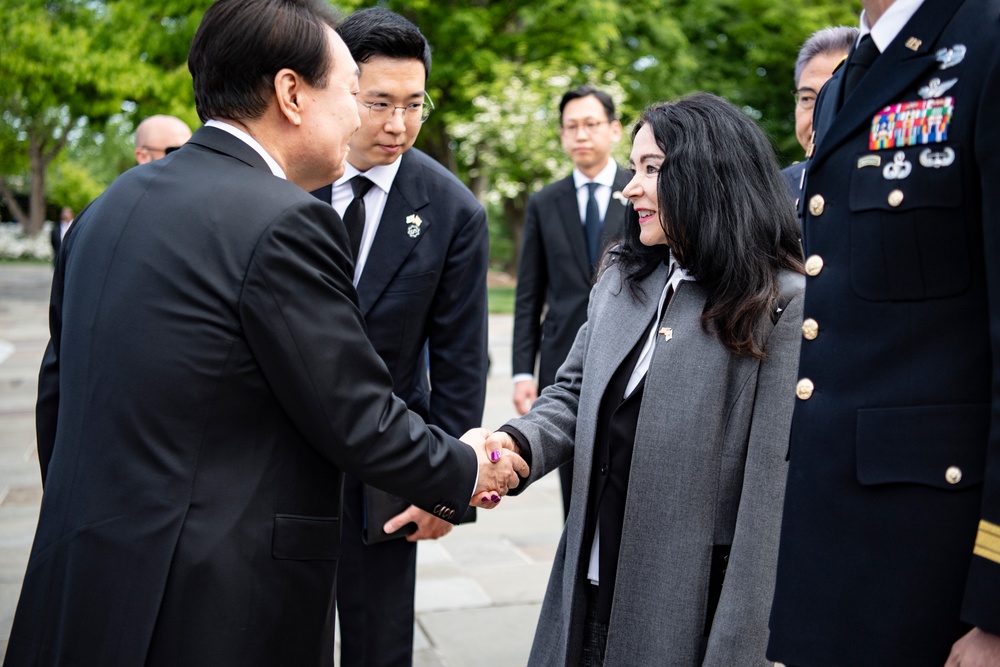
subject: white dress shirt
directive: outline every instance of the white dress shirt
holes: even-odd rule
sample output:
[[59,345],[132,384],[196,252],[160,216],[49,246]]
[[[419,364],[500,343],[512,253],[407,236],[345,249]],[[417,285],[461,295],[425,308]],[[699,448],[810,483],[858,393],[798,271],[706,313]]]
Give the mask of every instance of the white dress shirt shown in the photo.
[[240,129],[226,122],[212,119],[206,122],[205,127],[214,127],[226,132],[239,139],[248,145],[263,158],[274,175],[280,178],[287,180],[286,174],[281,167],[253,137]]
[[896,0],[882,15],[874,26],[869,26],[867,14],[863,9],[860,20],[860,32],[858,42],[865,35],[870,33],[873,41],[882,54],[885,50],[923,3],[923,0]]
[[585,187],[590,182],[597,183],[599,187],[595,188],[595,197],[602,222],[606,216],[613,189],[618,167],[614,160],[609,159],[608,163],[602,171],[592,180],[585,176],[579,169],[575,168],[572,173],[576,190],[581,223],[585,225],[587,203],[589,199],[589,188]]
[[[353,283],[357,287],[383,214],[388,195],[401,164],[401,158],[388,165],[378,165],[363,173],[348,162],[345,166],[344,175],[333,184],[331,205],[342,218],[354,197],[353,189],[350,182],[354,176],[363,175],[375,185],[364,196],[366,216],[364,228],[356,262]],[[400,219],[401,228],[404,221]]]

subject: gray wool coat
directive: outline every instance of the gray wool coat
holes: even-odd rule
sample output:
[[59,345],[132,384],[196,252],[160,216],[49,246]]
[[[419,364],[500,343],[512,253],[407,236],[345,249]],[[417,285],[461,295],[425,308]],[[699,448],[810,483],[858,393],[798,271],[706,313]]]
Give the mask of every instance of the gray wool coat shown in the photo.
[[[772,596],[786,468],[786,456],[801,333],[802,297],[796,294],[768,335],[765,361],[731,355],[698,321],[708,294],[695,282],[680,282],[660,325],[673,329],[670,341],[658,334],[639,413],[605,661],[605,667],[765,665],[768,614]],[[587,318],[563,367],[526,416],[509,422],[528,438],[532,459],[530,483],[572,458],[575,468],[573,498],[584,499],[589,493],[597,415],[604,388],[635,342],[647,332],[668,272],[663,265],[642,282],[643,301],[634,299],[613,264],[593,289]],[[587,502],[573,502],[558,549],[528,662],[531,667],[578,666],[586,601],[584,584],[590,544],[583,544]],[[711,557],[714,545],[732,545],[721,596],[708,637],[704,637]]]

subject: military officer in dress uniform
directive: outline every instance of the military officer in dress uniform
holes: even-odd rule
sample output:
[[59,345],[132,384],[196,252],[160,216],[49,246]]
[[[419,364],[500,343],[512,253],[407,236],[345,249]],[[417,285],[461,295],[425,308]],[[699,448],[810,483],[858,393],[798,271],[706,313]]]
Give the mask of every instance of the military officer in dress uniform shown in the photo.
[[802,204],[807,281],[799,375],[789,451],[790,463],[768,657],[792,666],[1000,665],[1000,371],[1000,0],[864,0],[859,43],[819,96]]

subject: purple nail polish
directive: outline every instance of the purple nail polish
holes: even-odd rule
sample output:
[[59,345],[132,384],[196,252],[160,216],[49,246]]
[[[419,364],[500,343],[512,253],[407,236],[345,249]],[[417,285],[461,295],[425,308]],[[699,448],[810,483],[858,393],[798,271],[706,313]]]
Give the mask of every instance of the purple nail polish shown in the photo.
[[492,502],[496,503],[500,502],[501,498],[498,495],[494,494],[491,497]]
[[490,457],[491,461],[495,462],[499,460],[500,460],[501,456],[502,455],[500,450],[495,450],[490,453]]
[[489,500],[489,498],[485,497],[484,496],[481,500],[482,503],[487,503]]

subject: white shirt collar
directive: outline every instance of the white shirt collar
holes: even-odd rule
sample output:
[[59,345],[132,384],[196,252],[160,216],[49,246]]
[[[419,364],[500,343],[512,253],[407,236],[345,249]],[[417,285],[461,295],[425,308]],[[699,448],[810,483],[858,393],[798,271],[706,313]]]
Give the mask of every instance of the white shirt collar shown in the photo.
[[401,156],[389,165],[377,165],[373,167],[366,172],[361,172],[348,161],[345,166],[345,171],[342,177],[334,183],[334,188],[346,183],[352,178],[357,175],[362,174],[371,181],[385,193],[389,192],[401,165],[402,157]]
[[262,157],[274,175],[280,178],[287,180],[287,176],[281,167],[253,137],[240,129],[224,121],[212,119],[205,123],[205,127],[214,127],[228,133],[244,142]]
[[590,179],[586,176],[577,168],[573,168],[573,175],[575,190],[590,182],[594,182],[608,187],[613,188],[614,182],[618,167],[616,163],[613,159],[609,159],[608,163],[605,167],[594,179]]
[[865,35],[870,33],[873,41],[879,49],[880,53],[884,52],[910,19],[923,3],[923,0],[896,0],[879,19],[874,26],[869,26],[866,12],[862,11],[860,22],[860,30],[859,39]]

